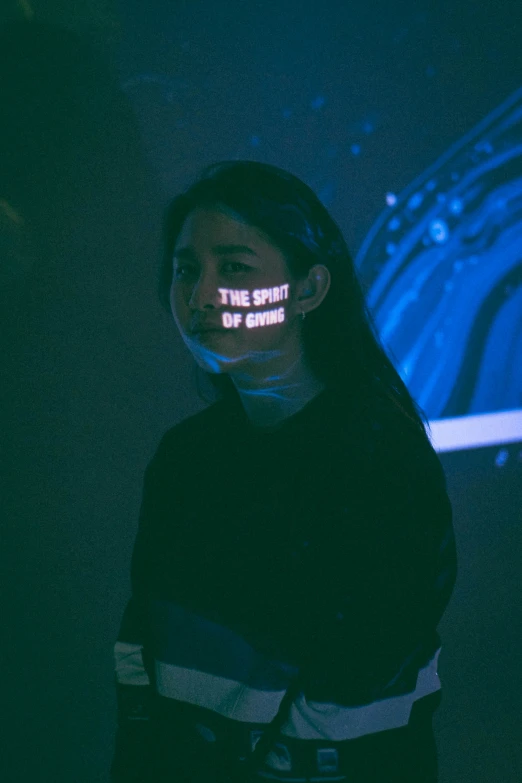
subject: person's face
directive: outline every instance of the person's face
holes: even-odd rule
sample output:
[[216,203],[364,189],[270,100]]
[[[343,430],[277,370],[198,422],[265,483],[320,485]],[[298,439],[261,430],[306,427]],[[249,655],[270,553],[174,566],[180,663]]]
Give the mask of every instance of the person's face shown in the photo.
[[[170,294],[171,309],[182,338],[200,366],[210,372],[244,373],[246,377],[263,374],[261,364],[282,357],[291,361],[300,353],[300,310],[296,297],[296,282],[291,278],[284,254],[258,229],[216,208],[198,208],[189,214],[175,244],[173,262],[173,276]],[[194,334],[193,329],[203,323],[218,327],[221,331]]]

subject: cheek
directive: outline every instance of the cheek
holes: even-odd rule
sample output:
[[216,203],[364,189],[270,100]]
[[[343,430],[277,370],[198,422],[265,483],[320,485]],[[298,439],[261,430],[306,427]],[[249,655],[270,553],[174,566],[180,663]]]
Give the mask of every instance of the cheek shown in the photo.
[[175,318],[183,316],[187,309],[184,305],[183,298],[180,293],[179,287],[172,285],[170,289],[170,295],[169,295],[171,310]]
[[253,308],[244,313],[244,319],[242,325],[242,331],[254,339],[261,340],[280,335],[285,332],[288,326],[288,315],[287,308],[282,304],[278,306],[259,308]]

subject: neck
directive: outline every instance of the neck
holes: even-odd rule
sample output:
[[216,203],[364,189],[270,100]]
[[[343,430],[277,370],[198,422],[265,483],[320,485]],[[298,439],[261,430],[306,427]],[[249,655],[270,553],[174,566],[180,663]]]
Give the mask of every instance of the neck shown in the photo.
[[294,371],[288,374],[283,378],[272,376],[266,379],[255,380],[251,379],[249,383],[239,382],[232,378],[238,392],[244,411],[253,426],[265,430],[278,429],[285,420],[295,414],[326,388],[325,384],[320,380],[307,368],[296,367]]

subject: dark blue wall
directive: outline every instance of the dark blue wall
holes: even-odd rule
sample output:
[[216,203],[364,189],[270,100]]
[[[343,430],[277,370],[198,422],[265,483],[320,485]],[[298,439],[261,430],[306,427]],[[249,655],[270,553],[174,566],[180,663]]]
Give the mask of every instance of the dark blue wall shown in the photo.
[[[192,360],[155,296],[161,212],[167,200],[212,161],[240,156],[287,167],[315,188],[344,231],[380,325],[402,366],[412,368],[411,389],[432,418],[520,407],[520,308],[508,306],[520,294],[518,216],[520,207],[518,91],[522,85],[521,13],[516,4],[462,1],[262,3],[197,1],[112,4],[101,0],[74,13],[58,3],[13,4],[0,33],[0,254],[0,336],[4,377],[0,389],[0,406],[5,418],[1,448],[4,520],[2,528],[3,730],[2,781],[88,783],[107,780],[115,722],[111,650],[129,588],[128,572],[145,466],[166,428],[202,408],[192,377]],[[444,455],[461,561],[458,586],[441,626],[443,703],[436,717],[442,783],[519,782],[522,775],[519,654],[522,639],[519,604],[521,445],[511,444],[501,461],[495,448]],[[438,251],[444,276],[393,329],[394,305],[413,285],[407,269],[423,268]],[[438,343],[423,348],[434,362],[411,364],[426,322],[438,306],[451,307],[457,321],[437,325]],[[406,256],[389,247],[392,218],[399,219],[405,240],[422,223],[421,245]],[[480,288],[469,265],[463,278],[453,276],[471,244],[488,271]],[[478,191],[459,209],[436,199],[467,179]],[[401,260],[393,285],[383,278],[395,258]],[[444,220],[449,236],[442,241],[432,222]],[[437,361],[443,381],[434,387],[430,373]],[[427,190],[432,165],[436,164],[436,186]],[[503,127],[496,111],[505,106]]]

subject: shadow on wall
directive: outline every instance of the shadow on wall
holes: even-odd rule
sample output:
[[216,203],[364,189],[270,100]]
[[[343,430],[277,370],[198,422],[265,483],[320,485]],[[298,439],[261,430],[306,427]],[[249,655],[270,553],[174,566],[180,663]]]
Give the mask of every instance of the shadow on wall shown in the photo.
[[9,728],[4,729],[4,757],[1,779],[97,781],[111,750],[115,705],[112,690],[112,648],[128,586],[128,570],[143,468],[165,424],[171,400],[150,402],[153,391],[168,374],[169,340],[155,295],[162,203],[144,157],[137,122],[110,66],[79,37],[66,30],[33,22],[4,26],[0,39],[0,341],[4,374],[0,390],[0,407],[6,418],[2,427],[1,472],[5,482],[2,548],[4,556],[2,617],[10,632],[3,658]]
[[[129,265],[128,249],[138,249],[141,230],[150,226],[147,215],[152,193],[151,177],[145,162],[137,125],[130,106],[108,64],[100,61],[87,44],[70,31],[36,23],[19,23],[4,28],[0,41],[0,104],[2,108],[2,122],[0,126],[0,208],[4,240],[8,247],[8,259],[3,262],[1,274],[12,296],[24,289],[24,310],[29,306],[27,286],[39,292],[30,303],[35,308],[42,295],[59,296],[59,290],[74,280],[86,262],[92,277],[102,272],[107,276],[107,288],[114,280],[120,285],[118,273],[132,274],[139,264]],[[112,258],[110,269],[104,262],[106,257]]]

